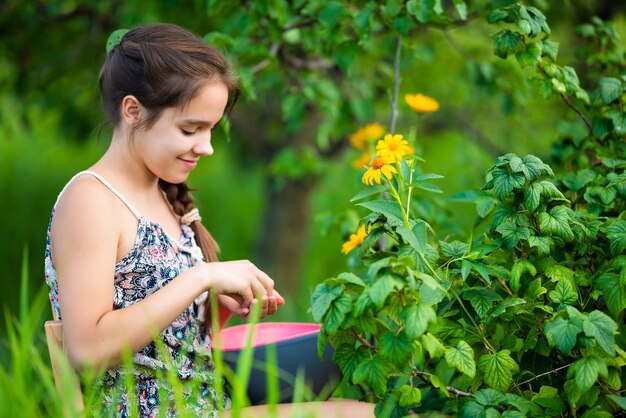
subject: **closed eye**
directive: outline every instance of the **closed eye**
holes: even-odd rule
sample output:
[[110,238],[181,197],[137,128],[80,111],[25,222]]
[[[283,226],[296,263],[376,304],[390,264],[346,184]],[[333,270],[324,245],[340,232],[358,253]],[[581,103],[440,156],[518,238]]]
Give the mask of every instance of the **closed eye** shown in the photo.
[[183,129],[181,129],[182,134],[186,136],[190,136],[195,134],[197,131],[198,130],[191,131]]

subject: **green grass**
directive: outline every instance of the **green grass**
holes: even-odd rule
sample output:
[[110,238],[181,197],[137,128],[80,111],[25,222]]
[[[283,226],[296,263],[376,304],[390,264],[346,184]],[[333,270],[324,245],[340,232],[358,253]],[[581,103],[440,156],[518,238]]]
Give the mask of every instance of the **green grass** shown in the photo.
[[[57,392],[44,333],[44,323],[49,317],[49,301],[46,287],[40,287],[32,297],[29,293],[28,252],[24,250],[20,283],[20,302],[17,317],[5,307],[4,312],[6,335],[0,339],[0,343],[8,354],[7,366],[0,364],[0,417],[60,417],[77,418],[85,415],[75,409],[74,386],[76,376],[63,353],[58,352],[63,370],[63,398]],[[292,376],[278,369],[275,351],[268,349],[268,361],[264,363],[254,362],[251,327],[246,346],[241,352],[236,370],[231,370],[223,360],[220,350],[214,350],[216,389],[221,392],[223,388],[222,376],[230,387],[233,417],[239,417],[241,409],[249,405],[246,391],[251,370],[257,367],[267,371],[268,399],[268,416],[276,416],[275,404],[279,398],[279,379],[293,382],[294,388],[293,402],[317,400],[307,387],[302,375]],[[111,411],[102,411],[102,395],[98,385],[91,384],[99,374],[94,369],[81,372],[85,410],[94,416],[109,416]],[[178,416],[191,418],[196,416],[191,403],[183,397],[183,386],[171,363],[162,378],[174,391],[174,399]],[[123,390],[130,394],[131,411],[137,411],[137,399],[132,372],[127,372],[124,378]],[[132,356],[127,352],[122,362],[126,370],[133,371]],[[155,332],[157,348],[163,354],[161,358],[169,359],[162,341]],[[256,304],[251,316],[251,325],[257,324],[260,304]],[[198,395],[199,387],[191,383],[191,399]],[[218,345],[220,336],[218,331],[214,336]],[[319,398],[324,398],[330,394],[326,393]],[[162,414],[166,408],[161,408]]]

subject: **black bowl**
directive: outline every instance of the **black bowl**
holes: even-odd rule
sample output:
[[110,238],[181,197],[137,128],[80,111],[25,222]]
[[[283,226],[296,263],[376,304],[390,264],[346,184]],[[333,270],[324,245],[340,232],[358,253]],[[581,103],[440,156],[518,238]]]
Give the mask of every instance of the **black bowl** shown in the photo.
[[[320,324],[295,323],[266,322],[256,324],[253,329],[253,360],[246,392],[252,405],[268,403],[268,350],[274,349],[274,355],[269,354],[269,365],[272,364],[272,356],[276,361],[279,393],[278,402],[285,403],[293,401],[295,384],[298,379],[302,379],[305,399],[327,400],[342,378],[340,370],[332,361],[333,350],[329,343],[325,348],[322,360],[318,355],[317,347]],[[251,326],[246,324],[223,329],[220,334],[222,353],[225,362],[234,372],[245,346],[246,338]]]

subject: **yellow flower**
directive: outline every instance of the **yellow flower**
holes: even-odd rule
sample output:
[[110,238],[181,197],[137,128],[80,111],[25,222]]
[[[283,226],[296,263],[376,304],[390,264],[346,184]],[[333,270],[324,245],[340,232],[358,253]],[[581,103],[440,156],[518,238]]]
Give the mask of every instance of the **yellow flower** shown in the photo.
[[364,153],[361,157],[353,161],[352,164],[353,167],[358,170],[362,169],[369,164],[372,157],[372,153]]
[[358,230],[356,234],[351,234],[349,240],[343,244],[342,249],[342,253],[348,254],[352,250],[358,246],[365,238],[367,234],[365,230],[365,225],[361,225]]
[[430,97],[417,93],[419,94],[409,94],[405,95],[405,102],[414,110],[419,113],[428,113],[437,112],[440,107],[438,102],[434,99]]
[[358,149],[365,149],[367,141],[375,140],[379,138],[384,134],[385,130],[383,126],[377,123],[372,123],[374,124],[369,124],[359,129],[349,136],[349,140],[354,147]]
[[410,146],[406,140],[404,140],[402,135],[398,134],[392,135],[387,133],[383,140],[378,141],[376,148],[377,153],[391,163],[398,161],[405,155],[414,153],[414,149]]
[[363,175],[362,182],[366,184],[373,185],[374,181],[378,184],[381,184],[381,174],[385,176],[388,179],[390,179],[393,173],[397,173],[396,168],[392,166],[390,161],[382,157],[378,157],[373,161],[368,169]]

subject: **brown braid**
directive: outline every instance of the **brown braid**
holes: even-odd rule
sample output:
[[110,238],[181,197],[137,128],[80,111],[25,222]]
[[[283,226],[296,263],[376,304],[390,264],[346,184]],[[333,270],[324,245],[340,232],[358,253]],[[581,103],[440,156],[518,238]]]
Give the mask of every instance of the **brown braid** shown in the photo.
[[[158,184],[164,192],[175,213],[181,217],[195,207],[193,199],[186,183],[173,184],[160,179]],[[190,225],[195,235],[196,241],[198,245],[201,249],[204,257],[207,262],[212,262],[219,261],[218,255],[219,251],[219,247],[217,243],[203,224],[199,221],[195,221]]]
[[[174,211],[177,215],[182,216],[191,210],[195,207],[194,202],[186,182],[178,184],[172,184],[160,178],[159,183],[160,188],[164,191],[166,196]],[[205,261],[210,262],[214,262],[219,261],[218,254],[220,250],[217,243],[203,224],[199,221],[194,221],[190,225],[195,235],[196,242],[202,251]],[[209,296],[205,303],[205,325],[208,335],[212,336],[211,298]]]

